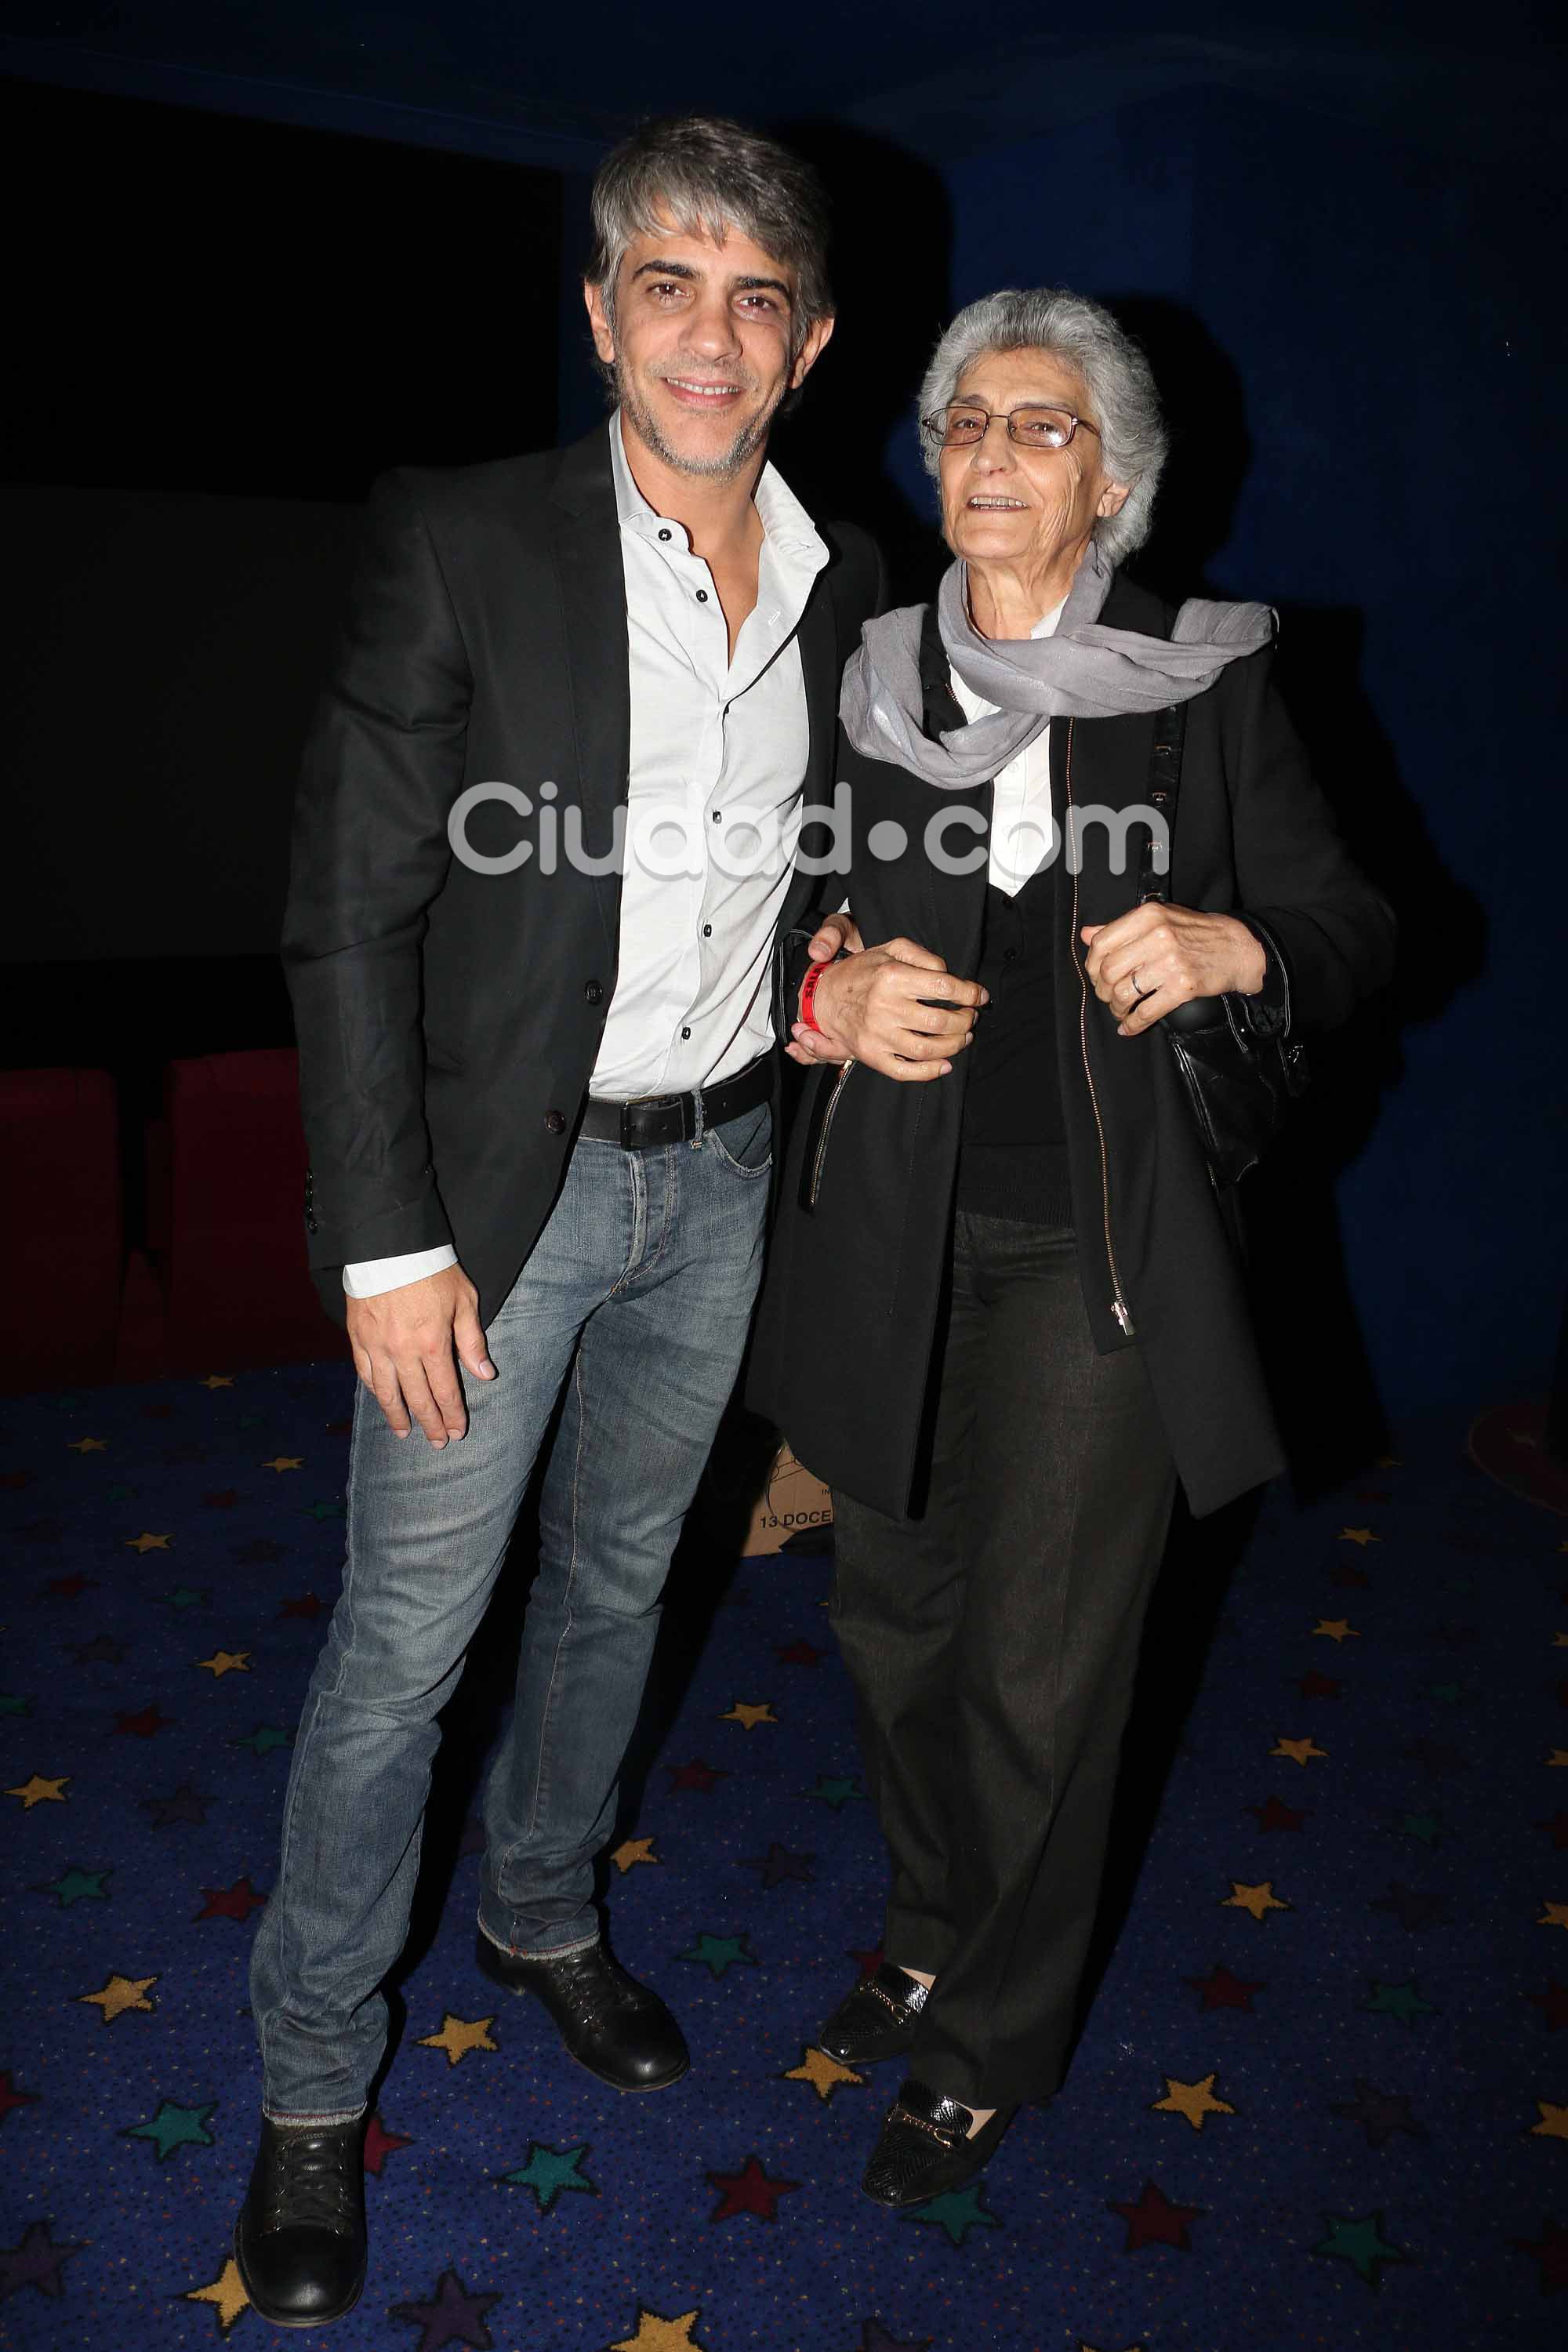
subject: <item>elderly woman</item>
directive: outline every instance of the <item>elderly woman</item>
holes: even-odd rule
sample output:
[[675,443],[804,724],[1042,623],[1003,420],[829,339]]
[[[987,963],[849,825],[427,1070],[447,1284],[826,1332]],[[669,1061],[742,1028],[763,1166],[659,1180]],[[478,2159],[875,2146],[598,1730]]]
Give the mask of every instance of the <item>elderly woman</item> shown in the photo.
[[[795,1131],[750,1390],[835,1494],[837,1562],[831,1613],[859,1699],[869,1780],[892,1867],[882,1967],[842,2000],[817,2040],[847,2063],[900,2058],[906,2078],[883,2124],[863,2186],[889,2206],[931,2197],[980,2170],[1020,2104],[1046,2099],[1063,2081],[1144,1613],[1179,1482],[1194,1514],[1210,1513],[1281,1466],[1237,1260],[1231,1196],[1216,1189],[1162,1022],[1189,999],[1222,996],[1261,1035],[1337,1023],[1391,968],[1392,916],[1348,856],[1272,685],[1268,608],[1163,604],[1119,568],[1145,539],[1166,443],[1146,359],[1105,309],[1060,289],[1003,292],[964,309],[941,340],[921,394],[920,424],[952,559],[935,603],[868,623],[842,699],[854,830],[849,899],[865,946],[805,977],[796,1057],[822,1059]],[[1142,903],[1127,814],[1149,803],[1157,713],[1185,709],[1184,748],[1165,903]]]

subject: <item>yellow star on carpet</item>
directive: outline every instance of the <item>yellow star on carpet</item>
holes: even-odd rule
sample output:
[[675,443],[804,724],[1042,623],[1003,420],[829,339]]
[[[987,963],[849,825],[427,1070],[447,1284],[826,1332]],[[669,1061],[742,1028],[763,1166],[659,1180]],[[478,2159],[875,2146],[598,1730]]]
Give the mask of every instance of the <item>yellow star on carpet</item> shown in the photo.
[[1544,1904],[1543,1916],[1535,1923],[1541,1925],[1556,1926],[1568,1930],[1568,1902],[1554,1902],[1543,1898]]
[[[1123,2352],[1146,2352],[1146,2347],[1140,2343],[1123,2347]],[[1076,2352],[1095,2352],[1095,2347],[1090,2347],[1080,2338]]]
[[1568,1648],[1568,1632],[1560,1631],[1554,1634],[1552,1647]]
[[837,2089],[848,2085],[864,2086],[868,2077],[836,2060],[820,2048],[809,2046],[805,2050],[801,2064],[786,2072],[782,2079],[807,2083],[815,2089],[820,2101],[828,2102]]
[[74,1450],[83,1454],[91,1452],[99,1452],[107,1450],[106,1442],[96,1438],[85,1437],[77,1441],[69,1442],[68,1450]]
[[1339,1643],[1347,1638],[1360,1638],[1359,1629],[1353,1629],[1346,1620],[1320,1620],[1313,1628],[1314,1634],[1330,1638]]
[[156,1974],[142,1979],[132,1979],[118,1974],[111,1974],[100,1992],[77,1997],[79,2003],[100,2006],[106,2025],[128,2011],[153,2012],[157,2005],[146,1998],[148,1990],[158,1979]]
[[1217,2074],[1213,2073],[1194,2083],[1183,2082],[1173,2078],[1165,2077],[1167,2096],[1152,2104],[1152,2112],[1170,2112],[1183,2116],[1195,2130],[1201,2130],[1205,2118],[1213,2114],[1234,2115],[1235,2107],[1212,2095]]
[[1531,2136],[1552,2137],[1568,2140],[1568,2105],[1559,2105],[1537,2100],[1542,2120],[1530,2127]]
[[304,1457],[287,1457],[280,1455],[263,1462],[260,1465],[280,1474],[286,1471],[297,1470],[303,1466]]
[[665,2318],[639,2306],[637,2333],[633,2336],[618,2340],[607,2352],[706,2352],[690,2332],[700,2315],[698,2308],[674,2318]]
[[229,1653],[220,1648],[211,1658],[195,1662],[197,1666],[212,1672],[216,1679],[220,1679],[230,1671],[248,1672],[249,1652]]
[[753,1705],[736,1701],[730,1711],[719,1719],[734,1720],[742,1724],[748,1731],[760,1724],[775,1724],[777,1719],[768,1703]]
[[21,1799],[24,1809],[28,1811],[41,1801],[67,1802],[62,1793],[71,1776],[61,1776],[56,1779],[47,1779],[35,1774],[26,1782],[6,1790],[5,1794]]
[[1269,1752],[1272,1756],[1289,1758],[1304,1766],[1312,1759],[1326,1759],[1328,1752],[1318,1747],[1309,1736],[1300,1739],[1280,1738]]
[[143,1531],[135,1538],[126,1540],[126,1548],[136,1549],[142,1555],[153,1549],[167,1549],[172,1539],[171,1534]]
[[1404,1466],[1402,1457],[1385,1455],[1375,1458],[1375,1466],[1380,1469],[1385,1469]]
[[1552,1750],[1547,1759],[1548,1765],[1552,1767],[1568,1768],[1568,1748],[1556,1748]]
[[1245,1909],[1260,1923],[1269,1910],[1291,1910],[1293,1906],[1275,1896],[1271,1882],[1264,1882],[1255,1885],[1231,1881],[1232,1894],[1222,1900],[1218,1907],[1237,1907]]
[[1369,1528],[1343,1527],[1338,1531],[1340,1538],[1352,1541],[1364,1548],[1367,1544],[1383,1540]]
[[419,2046],[428,2046],[445,2051],[450,2066],[456,2066],[464,2056],[477,2050],[494,2053],[498,2046],[489,2036],[489,2029],[494,2021],[493,2015],[476,2021],[464,2021],[446,2011],[440,2032],[420,2039]]
[[638,1864],[658,1864],[660,1859],[654,1851],[656,1841],[652,1836],[626,1841],[611,1853],[610,1859],[623,1875]]
[[233,1376],[210,1375],[205,1377],[200,1384],[211,1391],[234,1388],[235,1382]]
[[226,2336],[241,2314],[249,2305],[249,2299],[240,2277],[236,2259],[231,2255],[216,2279],[205,2285],[184,2293],[183,2299],[210,2304],[215,2307],[222,2334]]

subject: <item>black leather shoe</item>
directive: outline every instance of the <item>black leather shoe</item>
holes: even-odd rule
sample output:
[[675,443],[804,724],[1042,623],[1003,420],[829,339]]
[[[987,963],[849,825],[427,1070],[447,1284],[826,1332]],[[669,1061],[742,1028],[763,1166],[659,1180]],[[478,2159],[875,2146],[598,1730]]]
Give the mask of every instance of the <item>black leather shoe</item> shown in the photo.
[[972,2111],[957,2100],[935,2093],[916,2081],[908,2080],[889,2112],[861,2184],[865,2194],[887,2207],[897,2208],[921,2202],[961,2186],[981,2171],[1001,2140],[1017,2108],[999,2108],[991,2120],[971,2138]]
[[678,2023],[659,1996],[626,1973],[601,1943],[559,1958],[524,1958],[505,1953],[480,1930],[476,1955],[482,1973],[510,1992],[536,1996],[554,2021],[568,2053],[611,2087],[623,2092],[650,2091],[671,2084],[689,2069],[689,2054]]
[[279,2126],[266,2117],[247,2194],[235,2228],[235,2253],[241,2279],[254,2308],[275,2326],[300,2328],[323,2326],[347,2314],[360,2295],[367,2268],[363,2161],[363,2117],[344,2124]]
[[853,2065],[871,2063],[907,2054],[914,2042],[917,2021],[929,1998],[929,1990],[893,1963],[885,1961],[853,1989],[824,2024],[816,2045],[842,2063]]

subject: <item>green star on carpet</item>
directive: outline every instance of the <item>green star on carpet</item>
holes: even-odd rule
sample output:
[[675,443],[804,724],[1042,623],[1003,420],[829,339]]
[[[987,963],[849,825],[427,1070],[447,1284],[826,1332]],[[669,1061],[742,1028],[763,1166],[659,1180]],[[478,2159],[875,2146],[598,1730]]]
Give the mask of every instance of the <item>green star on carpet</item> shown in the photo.
[[800,1793],[827,1802],[837,1811],[846,1803],[863,1797],[858,1780],[851,1778],[836,1778],[819,1775],[816,1789]]
[[0,1715],[10,1716],[25,1715],[30,1712],[33,1700],[7,1694],[0,1694]]
[[1408,2026],[1413,2026],[1417,2016],[1435,2012],[1435,2006],[1419,1996],[1415,1979],[1401,1984],[1388,1984],[1376,1979],[1368,1979],[1372,1986],[1373,1998],[1360,2005],[1363,2011],[1394,2017]]
[[104,1891],[105,1881],[113,1874],[110,1868],[89,1873],[71,1865],[58,1881],[37,1884],[32,1891],[54,1893],[58,1895],[59,1907],[67,1909],[81,1899],[110,1900]]
[[160,1597],[164,1603],[179,1610],[206,1603],[210,1598],[208,1591],[181,1584]]
[[275,1749],[291,1745],[289,1735],[279,1727],[264,1724],[256,1726],[251,1734],[233,1740],[229,1744],[250,1748],[258,1758]]
[[994,2228],[1003,2226],[1000,2219],[981,2203],[982,2184],[975,2182],[962,2189],[951,2190],[910,2209],[903,2217],[911,2221],[934,2223],[943,2229],[954,2247],[963,2247],[971,2230],[981,2227]]
[[1383,2236],[1384,2214],[1380,2210],[1363,2217],[1347,2218],[1327,2213],[1323,2216],[1329,2234],[1310,2250],[1311,2253],[1348,2260],[1362,2279],[1375,2291],[1382,2284],[1382,2267],[1389,2263],[1407,2263],[1415,2259],[1388,2242]]
[[1448,1703],[1457,1703],[1464,1696],[1462,1686],[1454,1682],[1435,1683],[1425,1686],[1425,1696]]
[[586,2143],[566,2149],[556,2149],[538,2141],[531,2141],[525,2164],[497,2176],[503,2184],[531,2189],[540,2212],[550,2212],[561,2193],[574,2190],[598,2195],[597,2186],[582,2174],[579,2168],[592,2149]]
[[136,1491],[132,1486],[118,1482],[107,1490],[107,1497],[117,1504],[135,1498]]
[[153,2118],[124,2130],[121,2136],[144,2138],[153,2143],[160,2163],[185,2145],[213,2147],[215,2138],[206,2126],[207,2120],[215,2111],[217,2101],[189,2108],[166,2100],[161,2103]]
[[307,1514],[321,1522],[342,1515],[343,1507],[341,1503],[323,1501],[319,1501],[307,1507]]
[[1436,1847],[1442,1832],[1442,1824],[1438,1817],[1428,1814],[1405,1812],[1397,1817],[1396,1827],[1400,1833],[1418,1840],[1430,1847]]
[[693,1948],[676,1956],[678,1959],[707,1966],[715,1981],[722,1977],[729,1967],[737,1963],[759,1965],[757,1956],[748,1949],[749,1935],[745,1933],[734,1937],[721,1937],[703,1931]]

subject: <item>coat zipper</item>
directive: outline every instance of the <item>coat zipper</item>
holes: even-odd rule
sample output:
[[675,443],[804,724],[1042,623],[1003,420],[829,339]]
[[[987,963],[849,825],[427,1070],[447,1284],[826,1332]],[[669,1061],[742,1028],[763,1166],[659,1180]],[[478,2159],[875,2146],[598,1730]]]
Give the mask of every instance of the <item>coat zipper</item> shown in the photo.
[[825,1110],[814,1156],[807,1205],[814,1209],[816,1203],[831,1127],[848,1076],[856,1065],[852,1058],[844,1063],[834,1084]]
[[[1100,1161],[1103,1234],[1113,1289],[1110,1311],[1125,1337],[1132,1338],[1135,1328],[1121,1287],[1111,1230],[1108,1152],[1103,1124],[1090,1060],[1088,1040],[1089,990],[1079,932],[1079,858],[1075,853],[1072,859],[1071,950],[1080,984],[1079,1048],[1096,1123]],[[1071,772],[1073,722],[1068,720],[1064,765],[1065,796],[1069,816],[1074,805]]]

